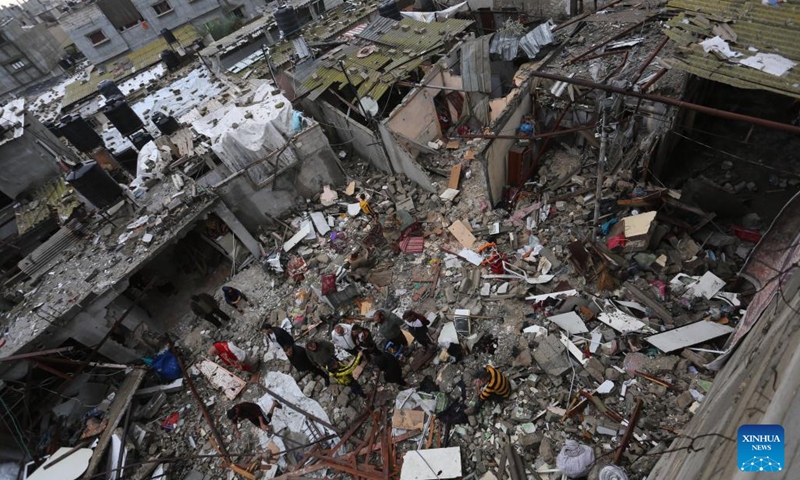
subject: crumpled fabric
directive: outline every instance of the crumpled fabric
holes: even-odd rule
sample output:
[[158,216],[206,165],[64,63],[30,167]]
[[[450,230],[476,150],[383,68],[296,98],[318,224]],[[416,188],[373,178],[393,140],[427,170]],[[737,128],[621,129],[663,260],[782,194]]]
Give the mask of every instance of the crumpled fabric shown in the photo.
[[624,469],[618,466],[614,465],[607,465],[600,471],[599,476],[599,480],[628,480],[628,477]]
[[587,475],[593,464],[595,459],[594,452],[592,448],[581,444],[573,440],[567,440],[557,457],[556,466],[569,478],[578,478]]

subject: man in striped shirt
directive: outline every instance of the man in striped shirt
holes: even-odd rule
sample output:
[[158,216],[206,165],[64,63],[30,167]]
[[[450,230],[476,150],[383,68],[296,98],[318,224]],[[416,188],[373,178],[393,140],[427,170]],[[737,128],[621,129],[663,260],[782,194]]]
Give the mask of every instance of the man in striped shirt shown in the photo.
[[468,415],[472,415],[477,413],[481,408],[484,402],[490,400],[499,401],[509,397],[511,390],[511,384],[509,379],[499,371],[490,365],[487,365],[484,369],[477,371],[474,376],[474,385],[479,388],[479,398],[473,407],[464,412]]

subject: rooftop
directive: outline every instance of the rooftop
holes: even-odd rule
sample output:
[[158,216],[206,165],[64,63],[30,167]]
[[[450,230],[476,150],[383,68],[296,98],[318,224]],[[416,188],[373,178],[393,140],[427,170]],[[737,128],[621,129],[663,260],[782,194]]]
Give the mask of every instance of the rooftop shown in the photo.
[[[307,94],[312,101],[334,84],[343,85],[350,81],[357,87],[359,96],[368,95],[377,100],[385,94],[395,82],[405,77],[433,55],[444,51],[447,42],[466,30],[473,21],[449,19],[444,22],[425,23],[406,18],[400,21],[379,17],[356,36],[359,40],[350,44],[338,47],[308,65],[304,65],[297,70],[297,80],[300,86],[296,91],[298,97]],[[339,63],[343,61],[347,69],[347,78]]]
[[664,33],[679,46],[675,67],[703,78],[728,84],[739,88],[762,89],[800,99],[800,69],[796,68],[800,60],[800,6],[796,3],[780,3],[775,7],[753,0],[672,0],[667,7],[682,11],[668,22]]
[[[160,61],[160,53],[170,47],[163,38],[159,37],[147,45],[106,64],[93,68],[87,81],[76,81],[66,86],[62,106],[67,107],[95,94],[98,83],[104,80],[113,80],[118,82],[122,79],[127,77]],[[173,33],[182,45],[189,45],[200,37],[193,25],[187,24],[174,30]]]
[[24,132],[25,99],[15,99],[4,106],[0,108],[0,146],[11,140],[21,137]]
[[[14,354],[31,342],[61,318],[69,318],[70,311],[76,313],[87,307],[92,300],[104,294],[129,277],[157,255],[177,237],[181,231],[192,226],[198,217],[210,207],[216,199],[204,190],[191,187],[178,191],[171,181],[156,184],[147,194],[145,213],[132,217],[123,213],[126,209],[121,209],[114,220],[116,227],[97,216],[65,226],[56,236],[67,238],[66,247],[50,256],[40,250],[48,248],[49,242],[44,244],[28,258],[39,256],[43,258],[42,265],[32,265],[31,280],[19,287],[26,299],[0,318],[7,342],[0,351],[0,358]],[[153,235],[152,241],[148,243],[138,241],[146,232]]]

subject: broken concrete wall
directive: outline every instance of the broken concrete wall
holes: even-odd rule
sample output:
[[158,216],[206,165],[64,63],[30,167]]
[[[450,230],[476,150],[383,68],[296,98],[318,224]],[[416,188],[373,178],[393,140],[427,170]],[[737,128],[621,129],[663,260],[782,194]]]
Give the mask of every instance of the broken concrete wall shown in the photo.
[[[260,225],[272,223],[274,217],[279,217],[294,208],[305,204],[304,199],[309,199],[321,192],[323,185],[341,186],[346,179],[320,125],[316,124],[294,137],[291,147],[299,161],[278,175],[273,182],[269,182],[261,188],[253,184],[243,172],[228,177],[214,187],[216,192],[225,204],[251,233],[255,233]],[[215,170],[205,176],[217,176]]]
[[[434,141],[440,138],[442,134],[434,101],[434,97],[439,94],[441,90],[436,88],[415,88],[404,98],[402,103],[391,112],[385,123],[388,128],[393,134],[424,146],[430,141]],[[422,81],[423,85],[444,86],[444,80],[439,67],[434,67]]]
[[428,176],[414,159],[410,151],[406,149],[398,142],[396,137],[388,130],[385,124],[380,124],[379,129],[384,143],[392,158],[393,164],[401,166],[397,171],[404,173],[407,177],[415,182],[427,191],[434,192],[436,190]]
[[392,168],[386,155],[370,129],[349,117],[343,112],[324,100],[318,99],[312,102],[304,98],[301,102],[302,109],[310,114],[315,119],[332,127],[332,137],[338,139],[340,144],[335,147],[336,151],[343,151],[356,154],[363,158],[369,160],[377,169],[392,174]]
[[[514,139],[496,139],[489,140],[482,151],[478,154],[478,158],[482,160],[486,171],[487,185],[487,191],[491,205],[495,205],[502,197],[503,189],[507,182],[507,153],[515,143]],[[515,135],[523,117],[531,112],[531,97],[529,93],[529,82],[521,88],[515,89],[509,96],[508,108],[493,125],[492,132],[497,135]]]

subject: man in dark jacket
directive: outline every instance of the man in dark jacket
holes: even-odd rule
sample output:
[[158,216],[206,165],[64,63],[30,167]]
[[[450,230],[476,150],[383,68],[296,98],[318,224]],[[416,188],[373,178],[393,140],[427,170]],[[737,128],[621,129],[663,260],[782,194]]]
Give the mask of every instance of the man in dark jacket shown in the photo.
[[272,430],[270,423],[274,409],[281,406],[276,402],[274,402],[269,413],[265,414],[259,405],[249,402],[242,402],[227,411],[227,418],[233,422],[234,433],[238,438],[240,435],[238,424],[240,420],[249,420],[255,426],[263,431],[268,432]]
[[277,343],[284,349],[288,346],[294,345],[294,340],[291,334],[290,334],[285,330],[279,327],[274,327],[268,323],[264,323],[261,328],[262,333],[268,336],[270,340]]
[[323,371],[327,371],[327,369],[330,364],[331,360],[335,359],[335,348],[332,343],[324,340],[311,340],[306,343],[306,348],[308,357],[311,362]]
[[427,328],[430,322],[425,316],[412,310],[406,310],[403,315],[403,320],[414,338],[418,342],[424,347],[427,348],[431,345],[431,341],[429,337],[428,328]]
[[408,341],[402,331],[403,321],[396,315],[385,310],[378,310],[374,315],[374,320],[379,326],[379,333],[383,336],[385,340],[401,347],[406,347],[406,352],[408,352]]
[[206,293],[201,293],[191,296],[190,308],[193,313],[209,322],[218,328],[222,326],[222,321],[226,322],[230,320],[230,317],[222,311],[213,296]]
[[283,349],[293,367],[300,373],[311,372],[311,373],[322,377],[327,387],[329,384],[329,377],[327,373],[312,363],[308,357],[306,349],[296,344],[288,346]]
[[385,381],[390,383],[394,383],[402,387],[407,387],[407,384],[402,375],[402,367],[399,361],[389,352],[380,352],[372,355],[371,360],[374,365],[381,371],[383,372]]

